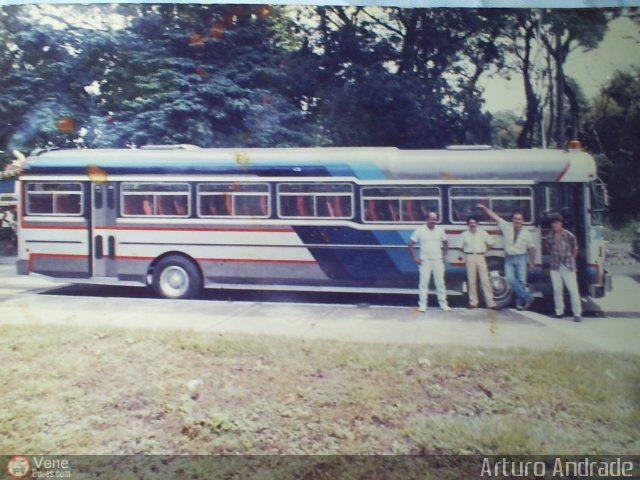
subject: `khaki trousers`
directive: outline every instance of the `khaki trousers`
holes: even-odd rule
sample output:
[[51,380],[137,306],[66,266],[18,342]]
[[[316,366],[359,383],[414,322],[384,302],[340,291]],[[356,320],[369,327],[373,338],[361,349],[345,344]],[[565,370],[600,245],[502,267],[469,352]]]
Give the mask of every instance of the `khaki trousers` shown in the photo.
[[487,306],[490,308],[496,306],[493,297],[492,289],[490,283],[488,269],[484,255],[478,254],[466,254],[466,266],[468,286],[469,305],[477,307],[479,302],[477,290],[477,280],[479,276],[484,298]]

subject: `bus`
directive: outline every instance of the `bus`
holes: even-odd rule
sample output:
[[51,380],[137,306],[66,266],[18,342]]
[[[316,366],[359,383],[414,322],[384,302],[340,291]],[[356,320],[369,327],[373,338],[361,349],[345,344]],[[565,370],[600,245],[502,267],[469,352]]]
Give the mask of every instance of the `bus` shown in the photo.
[[488,146],[454,147],[438,150],[401,150],[393,147],[213,149],[184,145],[142,147],[138,149],[86,149],[46,151],[29,157],[19,178],[19,222],[18,273],[42,276],[64,282],[150,286],[159,296],[172,299],[195,298],[203,288],[417,294],[418,268],[408,251],[408,239],[430,211],[437,212],[448,237],[449,248],[446,271],[448,296],[466,293],[466,274],[460,240],[470,214],[480,216],[480,225],[497,240],[487,257],[494,296],[499,306],[508,306],[513,294],[504,276],[502,234],[490,218],[481,216],[476,204],[482,203],[510,221],[512,213],[520,210],[536,242],[536,270],[530,277],[530,289],[537,297],[550,294],[549,253],[542,250],[542,239],[549,227],[545,219],[551,212],[560,212],[580,242],[579,281],[582,296],[601,297],[611,284],[605,268],[605,246],[602,223],[607,206],[605,185],[597,178],[594,158],[579,150],[494,149]]

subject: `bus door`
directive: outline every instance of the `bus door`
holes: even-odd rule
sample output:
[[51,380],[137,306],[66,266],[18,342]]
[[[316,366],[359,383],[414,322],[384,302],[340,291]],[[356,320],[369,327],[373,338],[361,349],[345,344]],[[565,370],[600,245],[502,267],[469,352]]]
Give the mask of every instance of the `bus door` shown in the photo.
[[[587,268],[587,251],[589,246],[588,237],[585,198],[586,187],[582,184],[574,183],[559,183],[545,186],[545,213],[549,213],[554,212],[559,213],[563,216],[565,228],[575,234],[579,245],[579,254],[577,260],[578,276],[578,280],[580,292],[584,295],[588,295]],[[547,262],[550,262],[550,256],[547,251]],[[547,223],[545,228],[550,228]]]
[[116,231],[114,228],[116,224],[116,199],[115,184],[112,182],[94,182],[92,185],[92,226],[91,230],[92,234],[91,248],[92,266],[92,276],[97,277],[117,277],[116,251]]

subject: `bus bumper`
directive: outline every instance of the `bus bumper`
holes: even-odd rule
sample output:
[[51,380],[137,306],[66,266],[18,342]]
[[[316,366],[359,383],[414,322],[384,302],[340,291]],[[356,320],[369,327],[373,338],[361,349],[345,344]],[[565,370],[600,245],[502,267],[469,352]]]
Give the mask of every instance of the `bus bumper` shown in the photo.
[[601,298],[605,296],[609,292],[612,290],[612,277],[610,273],[605,269],[603,277],[603,283],[600,285],[592,285],[590,289],[590,296],[593,298]]
[[28,264],[28,260],[17,260],[16,266],[16,270],[18,275],[28,275],[29,273]]

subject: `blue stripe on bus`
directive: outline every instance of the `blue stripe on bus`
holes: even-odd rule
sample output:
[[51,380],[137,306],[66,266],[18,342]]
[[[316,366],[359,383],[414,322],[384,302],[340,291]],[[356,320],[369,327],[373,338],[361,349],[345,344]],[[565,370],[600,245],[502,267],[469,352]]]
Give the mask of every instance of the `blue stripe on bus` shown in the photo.
[[[406,249],[397,250],[399,249],[387,250],[387,253],[398,270],[404,273],[414,273],[417,271],[417,267],[407,247]],[[408,242],[411,232],[395,231],[376,231],[374,234],[380,245],[408,245]]]
[[[406,245],[403,235],[395,231],[380,232],[362,231],[344,227],[293,227],[305,245],[353,245],[353,247],[342,247],[338,249],[309,247],[311,253],[329,277],[353,280],[407,280],[407,275],[417,274],[417,267],[406,249],[397,249],[397,245]],[[366,247],[378,246],[383,248],[366,248]],[[386,250],[385,246],[393,247]]]
[[351,166],[345,164],[343,165],[329,164],[327,169],[332,176],[354,176],[359,179],[370,180],[381,180],[386,178],[383,173],[373,162],[368,164],[359,164]]

